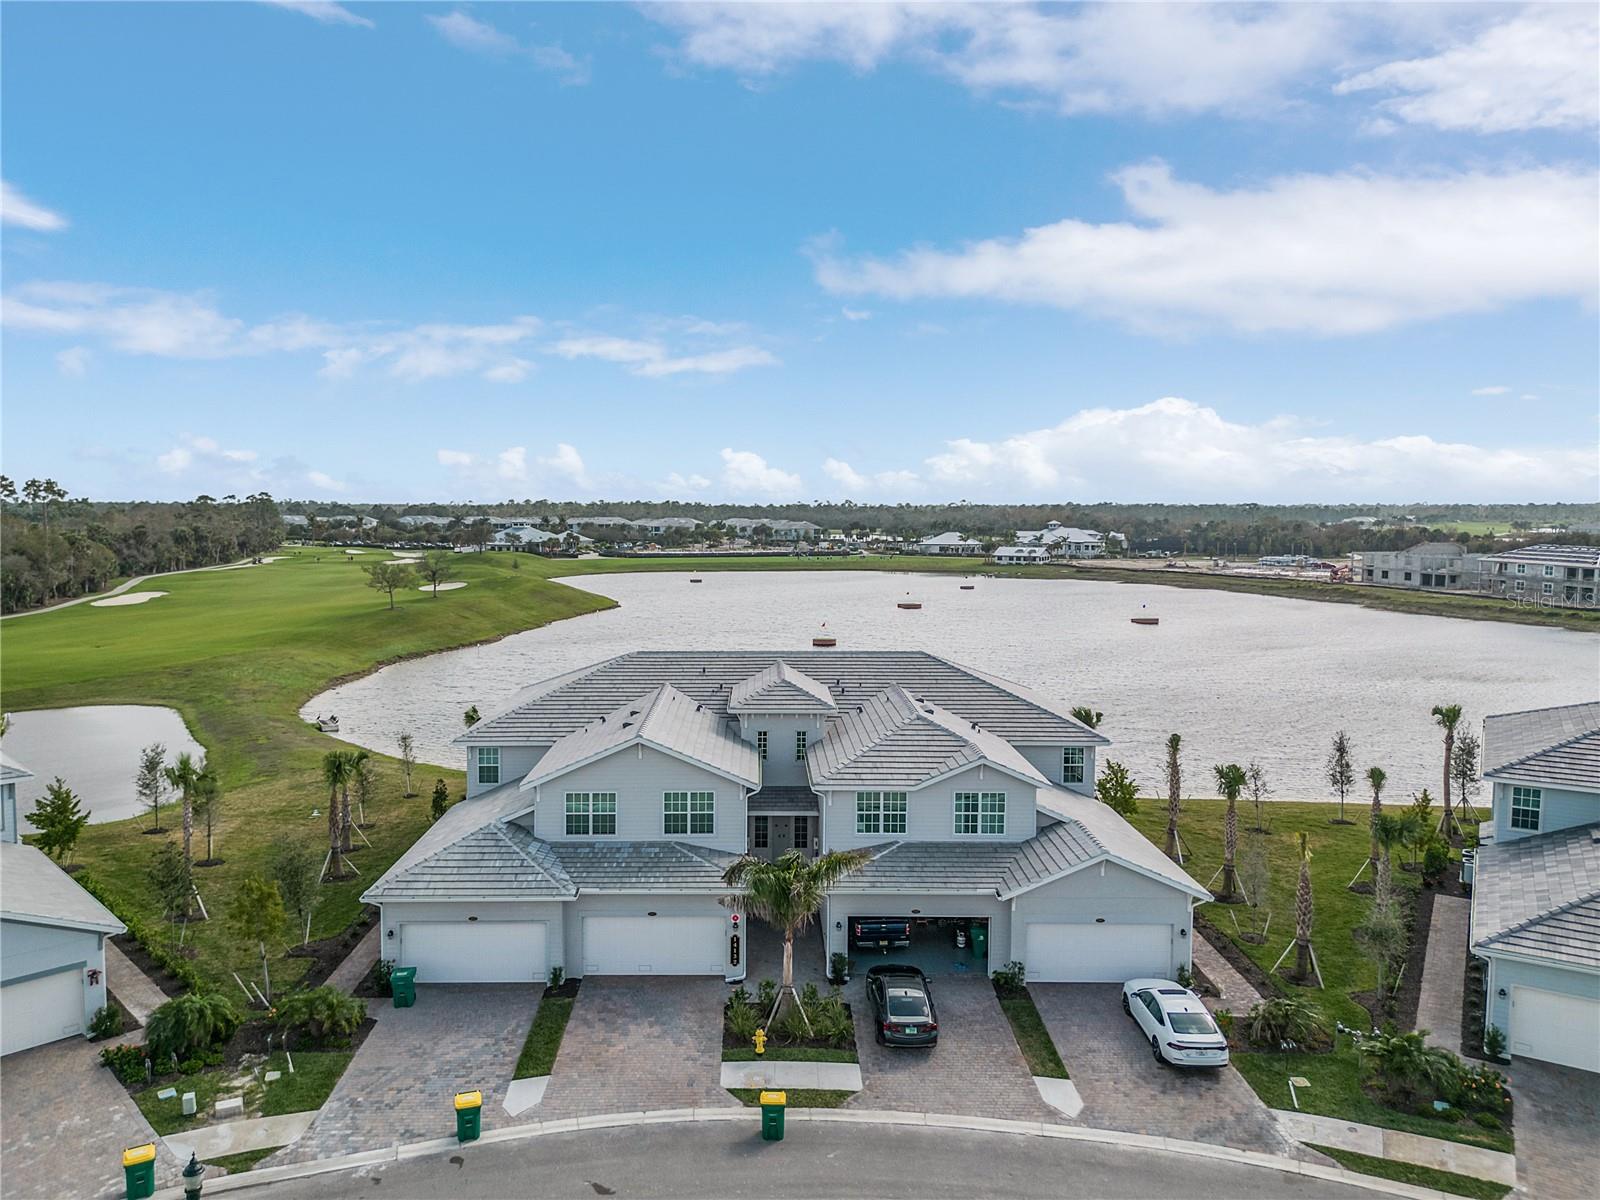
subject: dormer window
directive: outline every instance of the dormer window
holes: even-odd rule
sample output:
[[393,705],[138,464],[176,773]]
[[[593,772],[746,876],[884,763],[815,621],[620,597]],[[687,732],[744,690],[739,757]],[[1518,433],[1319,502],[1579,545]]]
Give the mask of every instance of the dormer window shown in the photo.
[[1540,813],[1542,801],[1542,789],[1536,787],[1514,786],[1512,790],[1510,813],[1510,829],[1537,832],[1540,828]]
[[1086,761],[1085,749],[1081,747],[1067,747],[1063,750],[1062,773],[1062,782],[1066,784],[1080,784],[1084,782]]
[[476,751],[477,782],[481,784],[498,784],[500,780],[500,749],[496,747],[479,747]]
[[1006,829],[1006,795],[1002,792],[960,792],[955,794],[954,833],[959,836],[1004,836]]

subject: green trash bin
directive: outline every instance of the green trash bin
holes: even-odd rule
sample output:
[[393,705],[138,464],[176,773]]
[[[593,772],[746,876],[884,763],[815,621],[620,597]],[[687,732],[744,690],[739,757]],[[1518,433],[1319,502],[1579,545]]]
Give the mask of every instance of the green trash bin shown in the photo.
[[761,1131],[762,1139],[768,1141],[780,1141],[784,1139],[785,1125],[786,1091],[762,1091],[759,1096],[759,1101],[762,1112]]
[[456,1094],[454,1103],[456,1112],[457,1140],[462,1143],[478,1139],[481,1132],[481,1119],[482,1097],[481,1091],[470,1091]]
[[130,1200],[142,1200],[153,1195],[155,1188],[155,1168],[156,1148],[152,1142],[124,1150],[122,1161],[125,1175],[126,1197]]
[[969,939],[973,959],[984,960],[987,956],[987,929],[985,925],[974,924],[970,930]]
[[392,971],[390,980],[394,1008],[414,1006],[416,997],[415,986],[416,968],[396,968]]

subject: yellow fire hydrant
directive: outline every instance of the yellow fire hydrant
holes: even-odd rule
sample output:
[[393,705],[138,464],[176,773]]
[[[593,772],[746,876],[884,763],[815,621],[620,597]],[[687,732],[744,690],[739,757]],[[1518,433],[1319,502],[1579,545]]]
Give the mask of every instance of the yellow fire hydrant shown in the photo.
[[763,1028],[758,1028],[753,1037],[754,1048],[757,1055],[764,1055],[766,1043],[768,1039],[766,1032]]

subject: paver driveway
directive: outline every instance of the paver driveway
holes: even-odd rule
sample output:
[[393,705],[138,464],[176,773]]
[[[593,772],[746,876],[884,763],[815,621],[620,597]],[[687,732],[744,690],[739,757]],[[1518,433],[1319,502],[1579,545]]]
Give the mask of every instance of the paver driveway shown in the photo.
[[543,1103],[525,1115],[534,1120],[642,1110],[738,1105],[738,1101],[720,1086],[722,1011],[730,988],[719,978],[651,976],[633,977],[585,976],[571,1016]]
[[125,1148],[154,1141],[158,1149],[156,1186],[177,1184],[179,1164],[156,1136],[123,1087],[98,1062],[98,1047],[77,1038],[8,1055],[0,1065],[0,1154],[4,1196],[22,1198],[73,1196],[93,1200],[124,1195],[121,1155]]
[[538,1120],[537,1107],[514,1119],[507,1116],[500,1105],[536,1010],[543,987],[521,984],[475,985],[419,985],[414,1007],[396,1009],[387,1001],[372,1001],[368,1009],[378,1021],[308,1131],[296,1143],[266,1160],[271,1165],[375,1149],[454,1134],[453,1096],[457,1091],[478,1089],[483,1092],[485,1127]]
[[1538,1200],[1584,1200],[1595,1195],[1600,1173],[1600,1147],[1595,1134],[1600,1125],[1600,1079],[1590,1072],[1529,1060],[1517,1060],[1507,1071],[1515,1103],[1515,1129],[1520,1193]]
[[1048,1120],[1060,1115],[1043,1104],[989,980],[981,975],[973,977],[943,976],[929,981],[939,1021],[939,1041],[932,1050],[887,1047],[877,1045],[871,1005],[865,993],[864,973],[850,982],[845,994],[852,1006],[864,1090],[846,1104],[853,1108],[923,1111],[1024,1120]]
[[1085,1105],[1076,1124],[1281,1153],[1290,1151],[1269,1110],[1233,1068],[1196,1070],[1171,1067],[1155,1063],[1148,1041],[1121,1008],[1119,984],[1035,984],[1028,987]]

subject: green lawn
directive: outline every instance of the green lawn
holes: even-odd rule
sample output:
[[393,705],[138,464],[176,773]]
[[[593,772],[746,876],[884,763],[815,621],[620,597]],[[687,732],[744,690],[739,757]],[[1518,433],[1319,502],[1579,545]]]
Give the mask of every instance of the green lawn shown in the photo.
[[839,1049],[824,1047],[788,1047],[769,1045],[765,1053],[758,1056],[752,1048],[723,1049],[722,1062],[779,1061],[822,1062],[856,1063],[860,1060],[854,1049]]
[[1352,1171],[1481,1200],[1499,1200],[1511,1190],[1509,1186],[1441,1170],[1379,1158],[1341,1149],[1312,1144],[1310,1148],[1321,1152]]
[[1069,1074],[1031,997],[1025,990],[1017,994],[1000,996],[999,1003],[1011,1026],[1020,1050],[1027,1061],[1031,1075],[1047,1078],[1068,1079]]
[[[839,1108],[857,1093],[852,1091],[821,1089],[778,1089],[786,1092],[786,1108]],[[726,1089],[747,1107],[759,1107],[759,1098],[762,1089]]]
[[280,1147],[267,1148],[242,1152],[236,1154],[215,1157],[207,1160],[207,1165],[221,1167],[231,1174],[238,1174],[251,1170],[256,1163],[277,1151]]
[[[258,1083],[254,1078],[237,1090],[226,1085],[240,1073],[238,1067],[217,1067],[133,1093],[134,1102],[157,1133],[163,1136],[209,1124],[212,1103],[219,1095],[242,1094],[247,1116],[253,1117],[312,1111],[321,1107],[353,1057],[353,1051],[293,1052],[294,1071],[290,1073],[285,1055],[280,1050],[269,1057],[263,1069],[282,1071],[282,1077],[269,1083]],[[181,1112],[181,1096],[190,1090],[196,1093],[197,1111],[194,1117],[184,1117]],[[159,1099],[156,1093],[172,1086],[179,1095],[171,1099]]]
[[575,1000],[571,998],[555,996],[543,998],[519,1056],[514,1077],[518,1079],[546,1076],[551,1074]]

